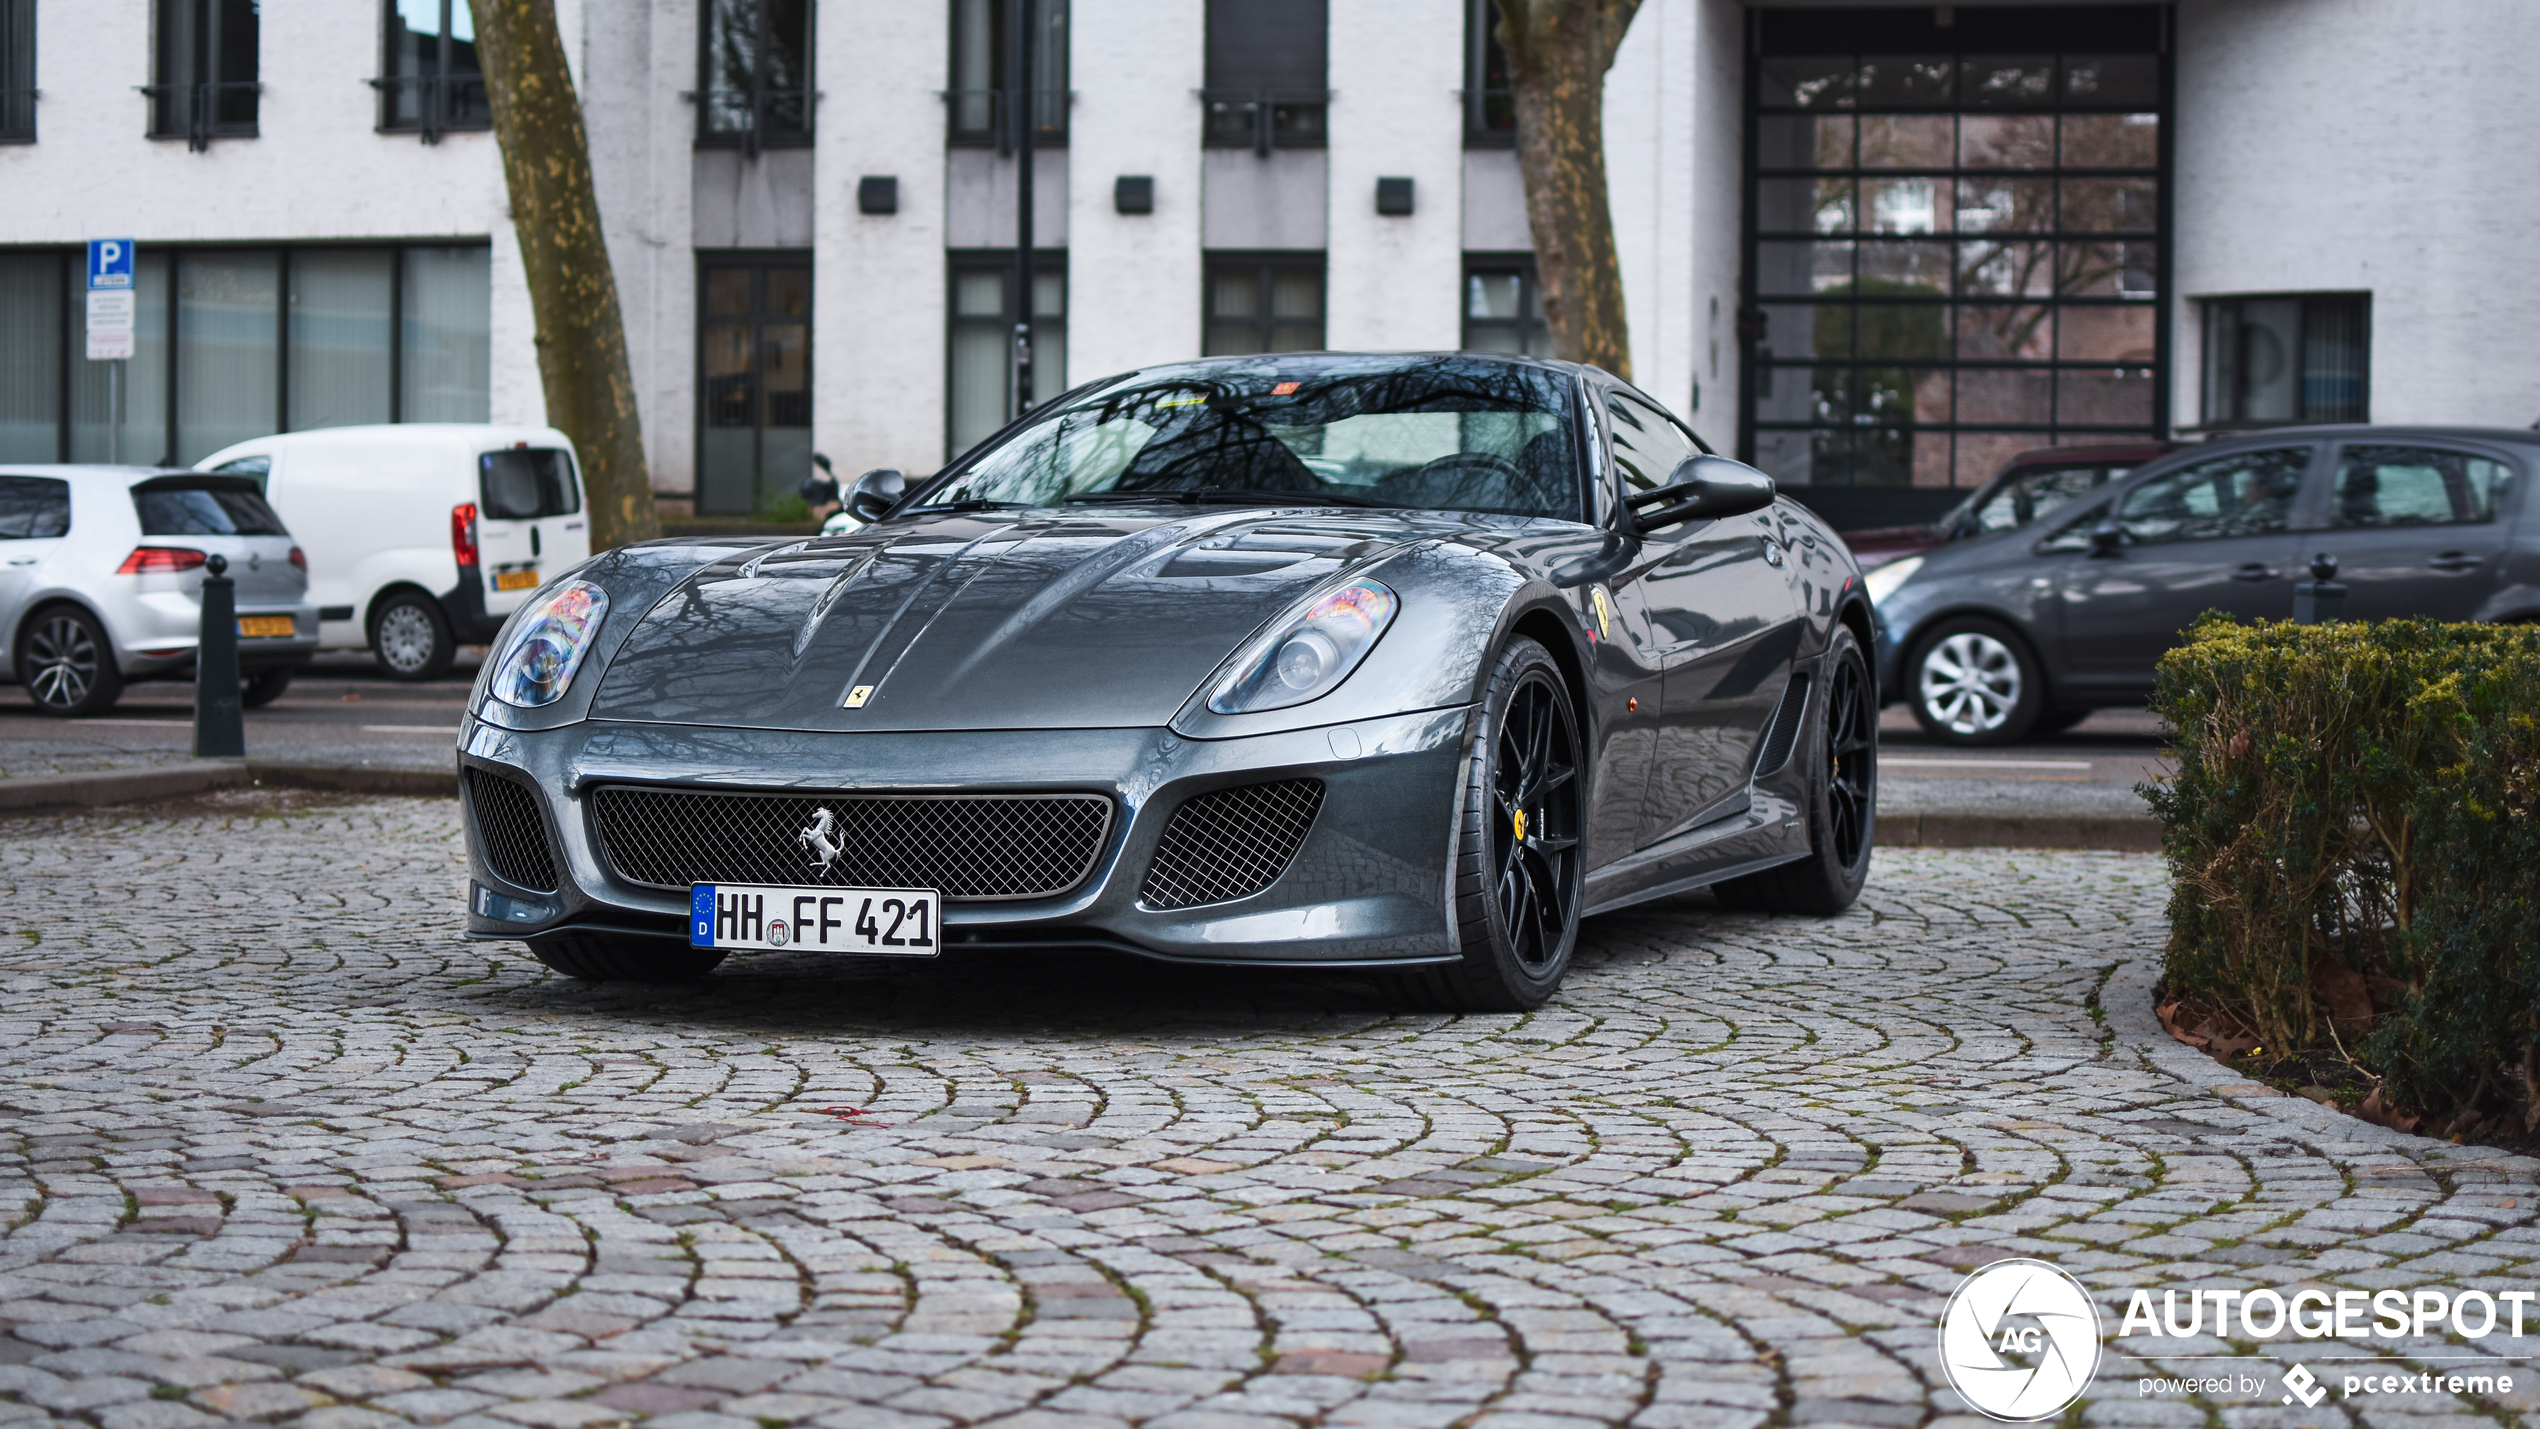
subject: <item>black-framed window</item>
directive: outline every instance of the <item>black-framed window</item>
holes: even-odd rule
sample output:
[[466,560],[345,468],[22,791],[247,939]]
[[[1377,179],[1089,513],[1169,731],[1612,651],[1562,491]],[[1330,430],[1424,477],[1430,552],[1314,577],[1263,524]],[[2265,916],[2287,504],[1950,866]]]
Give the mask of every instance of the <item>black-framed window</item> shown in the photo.
[[1203,144],[1212,147],[1251,147],[1264,154],[1274,147],[1321,147],[1325,144],[1328,91],[1328,0],[1207,0],[1206,19]]
[[[1012,135],[1005,121],[1008,90],[1011,84],[1009,46],[1012,0],[952,0],[950,83],[946,92],[950,145],[1011,147]],[[1032,42],[1035,144],[1044,148],[1066,145],[1069,102],[1068,0],[1028,0],[1027,20],[1035,27]]]
[[0,248],[0,460],[189,464],[233,442],[274,432],[380,422],[483,422],[490,410],[490,246],[474,244],[236,246],[147,244],[134,256],[135,355],[116,364],[86,359],[83,248]]
[[1462,310],[1462,346],[1464,350],[1515,353],[1544,357],[1554,354],[1543,310],[1534,259],[1531,254],[1486,255],[1469,253],[1465,259]]
[[2164,380],[2168,74],[2159,6],[1956,8],[1945,25],[1933,9],[1758,11],[1750,77],[1743,449],[1785,484],[1948,486],[1979,485],[2019,451],[2050,445],[2158,438],[2169,424]]
[[36,139],[35,0],[0,0],[0,143],[30,143]]
[[2250,296],[2208,300],[2203,303],[2203,424],[2208,427],[2239,427],[2301,422],[2362,422],[2368,419],[2368,359],[2369,293]]
[[150,138],[186,138],[191,149],[203,150],[214,137],[252,137],[258,133],[260,0],[160,0],[155,9],[154,82],[145,91],[151,102]]
[[812,0],[706,0],[701,7],[700,82],[695,96],[699,115],[698,144],[702,147],[738,147],[753,155],[763,147],[808,147],[813,141]]
[[811,468],[812,259],[805,250],[765,252],[711,252],[699,254],[699,438],[695,502],[698,514],[777,516]]
[[469,0],[383,0],[383,71],[374,83],[380,92],[378,129],[383,132],[415,132],[429,144],[451,130],[482,130],[491,128],[490,106],[476,46]]
[[1284,253],[1264,255],[1208,254],[1205,266],[1205,356],[1320,350],[1325,346],[1325,255]]
[[1515,104],[1506,55],[1497,35],[1498,14],[1495,0],[1466,0],[1465,77],[1463,96],[1467,148],[1505,148],[1515,144]]
[[[955,456],[1003,426],[1013,413],[1013,341],[1018,309],[1015,300],[1015,260],[1012,250],[972,250],[953,253],[948,264],[947,453]],[[1034,254],[1032,399],[1038,404],[1067,390],[1067,273],[1065,252],[1045,251]]]

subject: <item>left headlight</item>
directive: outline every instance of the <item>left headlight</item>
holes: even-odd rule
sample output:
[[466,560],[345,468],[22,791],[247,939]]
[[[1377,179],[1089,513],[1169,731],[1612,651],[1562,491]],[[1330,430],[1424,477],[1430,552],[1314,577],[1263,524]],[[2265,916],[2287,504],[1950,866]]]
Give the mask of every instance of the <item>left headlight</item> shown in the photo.
[[1874,606],[1882,606],[1891,595],[1917,572],[1924,563],[1922,556],[1910,556],[1883,564],[1867,572],[1862,578],[1864,587]]
[[1388,587],[1370,580],[1355,580],[1320,595],[1306,609],[1245,648],[1210,697],[1207,708],[1219,714],[1241,714],[1282,708],[1311,701],[1338,686],[1367,654],[1397,612],[1398,599]]
[[515,632],[494,663],[490,694],[508,704],[522,708],[536,708],[553,703],[565,695],[606,613],[609,599],[603,588],[583,580],[566,580],[541,596],[535,604],[523,612]]

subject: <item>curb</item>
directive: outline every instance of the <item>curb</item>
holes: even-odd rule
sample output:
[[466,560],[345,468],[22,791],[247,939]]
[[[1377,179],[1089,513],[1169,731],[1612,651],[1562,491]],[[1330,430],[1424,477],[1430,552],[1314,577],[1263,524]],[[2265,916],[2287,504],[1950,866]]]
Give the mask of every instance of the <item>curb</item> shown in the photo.
[[258,785],[357,793],[427,797],[457,797],[456,772],[352,765],[279,764],[252,760],[206,760],[198,763],[158,768],[0,779],[0,813],[101,807],[187,796],[218,788]]
[[1936,812],[1926,813],[1881,811],[1875,829],[1876,846],[1952,848],[2003,847],[2158,852],[2161,846],[2159,823],[2149,816],[2069,817]]

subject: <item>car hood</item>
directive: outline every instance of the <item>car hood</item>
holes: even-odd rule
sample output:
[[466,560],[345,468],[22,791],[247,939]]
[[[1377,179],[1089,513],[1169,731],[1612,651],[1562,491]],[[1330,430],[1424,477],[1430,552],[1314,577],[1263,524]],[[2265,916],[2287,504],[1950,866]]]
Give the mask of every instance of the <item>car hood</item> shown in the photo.
[[[773,729],[886,731],[1163,726],[1240,643],[1318,583],[1454,527],[1413,513],[1207,510],[1172,519],[1139,513],[988,513],[891,522],[857,532],[737,553],[698,569],[651,607],[610,662],[590,710],[594,718]],[[844,706],[857,687],[870,687],[858,708]]]

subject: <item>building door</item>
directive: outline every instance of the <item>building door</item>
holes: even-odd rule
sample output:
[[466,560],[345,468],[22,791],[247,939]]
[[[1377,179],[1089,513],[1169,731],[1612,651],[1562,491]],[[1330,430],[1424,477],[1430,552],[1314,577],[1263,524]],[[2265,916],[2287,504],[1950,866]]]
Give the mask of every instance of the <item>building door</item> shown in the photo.
[[700,515],[779,516],[782,504],[811,472],[811,261],[808,252],[704,256],[700,273],[700,422],[695,505]]

